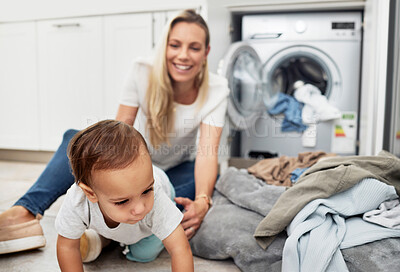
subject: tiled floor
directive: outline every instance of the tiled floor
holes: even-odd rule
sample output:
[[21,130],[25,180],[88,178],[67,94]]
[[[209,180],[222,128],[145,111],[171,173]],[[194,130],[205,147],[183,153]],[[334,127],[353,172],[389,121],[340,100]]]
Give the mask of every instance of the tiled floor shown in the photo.
[[[56,234],[54,226],[54,220],[63,198],[62,196],[46,212],[41,222],[47,242],[46,247],[36,250],[10,254],[0,255],[0,271],[28,271],[32,272],[37,271],[43,272],[50,271],[59,271],[55,249]],[[44,169],[45,164],[31,163],[24,163],[0,161],[0,211],[3,211],[10,207],[32,184]],[[127,261],[122,254],[119,246],[112,246],[105,249],[97,260],[89,264],[85,264],[85,271],[106,271],[110,272],[117,271],[170,271],[170,259],[168,254],[165,250],[154,262],[144,264]],[[235,272],[240,271],[231,260],[221,261],[208,260],[196,257],[194,257],[195,271],[203,272]]]

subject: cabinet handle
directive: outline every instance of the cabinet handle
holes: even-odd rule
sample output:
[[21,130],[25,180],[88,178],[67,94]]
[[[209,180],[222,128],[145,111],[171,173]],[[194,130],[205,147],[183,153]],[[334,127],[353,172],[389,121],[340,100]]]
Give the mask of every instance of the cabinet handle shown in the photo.
[[68,24],[53,24],[53,27],[59,28],[68,27],[80,27],[80,24],[78,23],[72,23]]

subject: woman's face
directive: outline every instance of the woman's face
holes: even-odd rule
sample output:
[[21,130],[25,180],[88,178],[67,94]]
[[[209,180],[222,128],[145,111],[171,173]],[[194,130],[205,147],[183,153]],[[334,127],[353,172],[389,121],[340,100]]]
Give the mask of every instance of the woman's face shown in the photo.
[[201,70],[209,52],[209,47],[205,46],[206,35],[205,31],[198,25],[194,23],[179,22],[171,29],[167,45],[166,56],[168,72],[172,79],[176,83],[189,83],[194,82],[195,77]]

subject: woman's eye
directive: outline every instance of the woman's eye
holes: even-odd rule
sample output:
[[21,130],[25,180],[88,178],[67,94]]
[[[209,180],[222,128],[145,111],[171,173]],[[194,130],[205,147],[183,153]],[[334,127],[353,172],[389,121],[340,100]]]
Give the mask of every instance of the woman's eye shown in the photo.
[[118,202],[113,203],[116,205],[122,205],[128,202],[128,199]]
[[191,47],[192,50],[196,51],[200,51],[201,49],[202,48],[195,47]]
[[154,188],[152,187],[148,189],[143,192],[144,196],[145,195],[154,190]]
[[177,44],[170,44],[169,46],[173,48],[177,48],[180,46]]

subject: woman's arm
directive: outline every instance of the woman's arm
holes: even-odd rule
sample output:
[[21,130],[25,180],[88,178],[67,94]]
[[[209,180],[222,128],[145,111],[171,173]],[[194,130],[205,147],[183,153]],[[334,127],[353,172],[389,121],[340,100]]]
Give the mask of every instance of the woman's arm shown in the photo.
[[162,241],[164,245],[171,257],[171,267],[173,272],[180,272],[178,271],[187,272],[194,271],[194,267],[193,258],[190,246],[186,236],[181,225],[178,226],[167,238]]
[[83,267],[80,250],[80,239],[69,239],[62,236],[58,234],[57,245],[57,257],[60,268],[63,272],[67,271],[76,272],[83,271]]
[[119,105],[118,111],[117,113],[116,120],[124,122],[129,125],[133,125],[138,111],[138,107],[134,107],[123,105]]
[[[204,194],[211,197],[213,192],[218,172],[218,154],[220,139],[222,132],[222,127],[217,127],[205,124],[202,123],[200,127],[200,136],[197,157],[196,155],[195,170],[196,192],[196,196]],[[206,202],[203,197],[203,202]]]
[[[195,163],[195,178],[196,196],[206,195],[211,198],[214,188],[218,172],[218,152],[220,139],[222,132],[222,127],[217,127],[202,123],[200,126],[200,136],[198,150]],[[199,197],[193,201],[183,198],[177,198],[176,203],[183,205],[186,211],[182,221],[182,225],[189,239],[194,235],[196,230],[198,229],[210,206],[210,204],[206,197]]]

